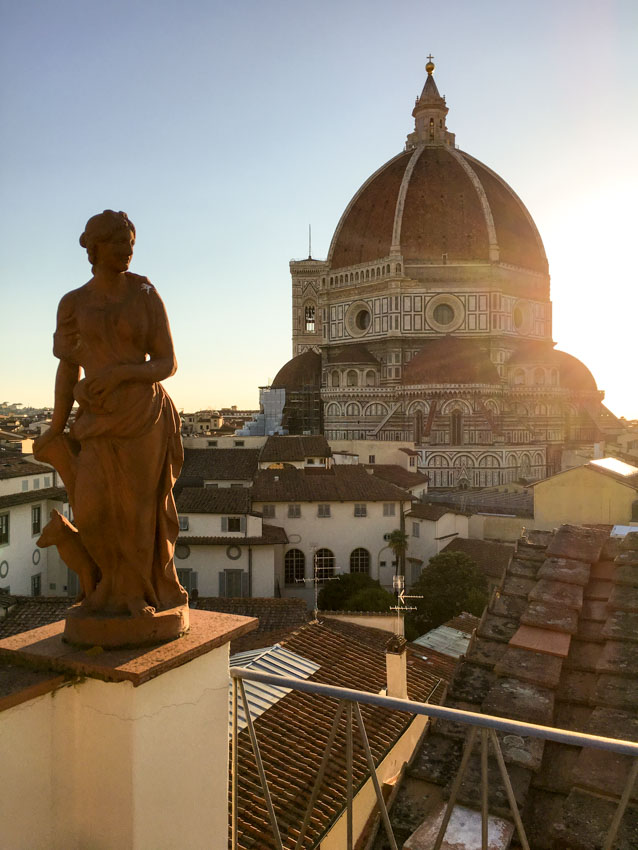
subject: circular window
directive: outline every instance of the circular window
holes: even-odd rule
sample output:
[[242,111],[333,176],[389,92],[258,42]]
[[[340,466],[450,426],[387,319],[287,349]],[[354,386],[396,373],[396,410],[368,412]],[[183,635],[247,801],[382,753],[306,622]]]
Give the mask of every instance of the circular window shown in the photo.
[[433,314],[435,321],[442,325],[448,325],[452,323],[454,319],[454,310],[449,304],[446,303],[437,305],[434,309]]
[[524,301],[517,301],[514,306],[512,313],[513,328],[520,334],[529,334],[533,329],[533,312],[529,303]]
[[181,560],[186,559],[190,556],[190,548],[187,544],[181,543],[177,543],[175,550],[175,557]]
[[38,565],[40,561],[41,555],[41,553],[39,549],[35,549],[33,552],[32,557],[32,562],[34,565]]
[[353,337],[360,337],[369,332],[372,322],[372,314],[369,304],[362,299],[351,304],[348,308],[345,315],[345,324],[348,334]]
[[9,570],[9,565],[7,561],[3,560],[0,564],[0,578],[4,579],[8,574]]
[[451,294],[439,294],[430,299],[426,305],[425,316],[427,324],[433,330],[442,333],[450,333],[456,330],[462,325],[465,318],[465,310],[464,305],[460,298]]
[[369,311],[365,310],[360,310],[356,315],[355,320],[355,324],[358,329],[362,331],[367,330],[370,325],[371,319]]
[[241,548],[236,545],[229,545],[226,550],[226,554],[228,558],[232,560],[238,560],[241,556]]

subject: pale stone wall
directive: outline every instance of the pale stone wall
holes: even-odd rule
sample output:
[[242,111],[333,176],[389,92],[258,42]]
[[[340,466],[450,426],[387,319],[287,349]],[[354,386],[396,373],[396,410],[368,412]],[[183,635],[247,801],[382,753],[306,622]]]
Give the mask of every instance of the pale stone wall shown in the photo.
[[228,643],[135,688],[130,682],[110,683],[89,679],[13,707],[2,712],[2,756],[0,767],[2,846],[14,850],[45,848],[52,850],[110,850],[127,847],[136,850],[170,850],[179,846],[195,850],[227,850],[228,717]]
[[500,542],[515,542],[520,538],[522,529],[532,530],[539,527],[535,520],[529,517],[516,517],[485,514],[474,514],[469,519],[469,528],[468,537]]
[[393,634],[397,633],[397,618],[396,614],[388,613],[389,614],[365,612],[360,614],[355,612],[329,612],[319,611],[320,619],[332,619],[355,624],[355,625],[380,629]]
[[632,516],[632,503],[638,499],[638,492],[635,487],[623,483],[589,467],[578,467],[555,476],[537,484],[534,488],[534,511],[537,529],[552,529],[566,523],[577,524],[629,524]]

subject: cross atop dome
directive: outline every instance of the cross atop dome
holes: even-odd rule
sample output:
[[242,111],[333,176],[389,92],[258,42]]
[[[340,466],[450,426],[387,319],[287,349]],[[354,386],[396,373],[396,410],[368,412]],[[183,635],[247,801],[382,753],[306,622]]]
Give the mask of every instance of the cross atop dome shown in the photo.
[[415,131],[408,136],[407,147],[415,147],[420,144],[445,145],[454,145],[454,134],[448,132],[445,122],[448,111],[445,100],[440,94],[434,79],[433,74],[435,67],[432,54],[428,54],[426,67],[427,77],[421,95],[417,100],[412,114],[415,119]]

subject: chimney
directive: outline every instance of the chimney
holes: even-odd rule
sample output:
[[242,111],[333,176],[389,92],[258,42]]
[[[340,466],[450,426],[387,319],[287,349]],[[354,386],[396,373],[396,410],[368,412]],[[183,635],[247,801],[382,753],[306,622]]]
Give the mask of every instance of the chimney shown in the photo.
[[408,699],[407,688],[407,641],[401,636],[394,634],[387,644],[386,657],[387,695],[391,697],[402,699]]

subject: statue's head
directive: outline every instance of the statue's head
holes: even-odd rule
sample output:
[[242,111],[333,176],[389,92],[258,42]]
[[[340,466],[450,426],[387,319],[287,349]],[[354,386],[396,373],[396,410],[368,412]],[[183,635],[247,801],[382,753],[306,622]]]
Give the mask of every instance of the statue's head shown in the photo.
[[124,211],[105,210],[101,213],[93,216],[89,219],[79,240],[81,246],[87,250],[89,262],[94,265],[97,259],[97,244],[118,241],[126,234],[134,240],[135,236],[135,227]]

